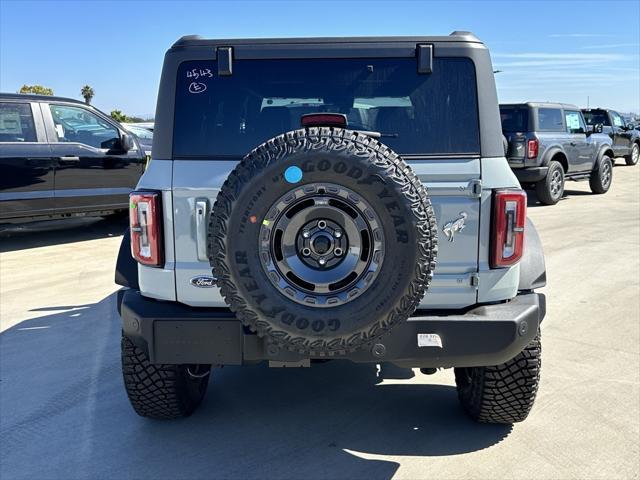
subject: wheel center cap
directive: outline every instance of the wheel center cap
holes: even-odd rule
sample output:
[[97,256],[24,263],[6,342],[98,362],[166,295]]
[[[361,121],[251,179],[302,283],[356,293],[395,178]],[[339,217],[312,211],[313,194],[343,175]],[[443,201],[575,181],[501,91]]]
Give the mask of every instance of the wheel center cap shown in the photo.
[[323,235],[319,235],[313,240],[312,244],[313,250],[317,253],[321,255],[326,253],[330,249],[331,245],[331,240],[327,236]]

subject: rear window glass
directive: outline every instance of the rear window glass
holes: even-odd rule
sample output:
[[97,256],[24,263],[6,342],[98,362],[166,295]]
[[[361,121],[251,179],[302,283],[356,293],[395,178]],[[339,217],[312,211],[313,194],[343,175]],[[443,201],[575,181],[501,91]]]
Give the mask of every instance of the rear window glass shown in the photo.
[[500,107],[500,112],[503,132],[524,132],[528,131],[528,124],[529,110],[525,107]]
[[381,140],[400,154],[479,154],[478,115],[475,70],[471,60],[463,58],[435,58],[432,74],[417,74],[416,59],[314,59],[234,60],[233,75],[218,77],[216,61],[184,61],[178,69],[174,132],[174,157],[242,157],[260,143],[280,133],[299,128],[302,115],[321,112],[341,113],[347,115],[349,128],[381,132]]
[[37,142],[34,122],[30,105],[25,103],[18,103],[8,102],[6,103],[0,103],[0,142]]
[[537,110],[538,122],[538,130],[545,131],[563,131],[563,127],[562,112],[560,109],[550,108],[540,108]]

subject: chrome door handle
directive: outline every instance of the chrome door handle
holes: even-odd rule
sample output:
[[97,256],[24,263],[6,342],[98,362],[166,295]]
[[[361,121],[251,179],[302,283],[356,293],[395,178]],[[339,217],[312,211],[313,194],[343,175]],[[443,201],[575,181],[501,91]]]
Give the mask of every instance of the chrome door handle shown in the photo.
[[576,146],[576,142],[570,142],[571,147],[572,146]]
[[59,160],[70,161],[79,161],[80,159],[80,157],[76,156],[63,156],[59,158],[61,159]]
[[195,202],[195,211],[196,243],[197,258],[201,261],[208,261],[207,248],[207,222],[208,200],[204,199],[197,199]]

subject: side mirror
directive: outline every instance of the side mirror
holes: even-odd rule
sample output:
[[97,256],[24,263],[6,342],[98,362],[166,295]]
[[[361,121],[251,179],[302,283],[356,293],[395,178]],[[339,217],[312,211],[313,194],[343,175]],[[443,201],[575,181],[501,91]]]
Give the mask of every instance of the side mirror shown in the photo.
[[632,130],[636,128],[636,127],[633,123],[629,123],[628,125],[627,123],[626,129],[628,130]]
[[135,145],[132,137],[130,133],[122,132],[120,138],[120,148],[123,152],[127,152],[133,149]]

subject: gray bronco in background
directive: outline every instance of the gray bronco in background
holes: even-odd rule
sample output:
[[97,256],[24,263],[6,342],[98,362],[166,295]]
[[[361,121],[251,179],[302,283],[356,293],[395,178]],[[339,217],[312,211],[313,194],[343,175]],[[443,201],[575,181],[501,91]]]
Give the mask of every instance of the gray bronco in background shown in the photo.
[[592,192],[598,194],[606,193],[611,186],[614,152],[611,139],[602,132],[602,125],[594,125],[591,129],[587,128],[582,112],[575,105],[552,103],[529,102],[522,104],[508,104],[500,105],[500,110],[503,133],[508,142],[507,153],[508,162],[519,180],[524,186],[533,184],[540,202],[547,205],[556,204],[564,194],[565,180],[589,180]]
[[166,53],[158,98],[152,161],[131,197],[130,231],[124,237],[117,263],[118,306],[122,319],[122,364],[126,391],[137,414],[154,418],[174,418],[192,414],[205,394],[212,367],[267,362],[270,367],[308,367],[316,361],[343,360],[376,364],[386,362],[432,374],[436,368],[454,368],[460,402],[469,415],[478,421],[508,423],[524,420],[532,407],[539,381],[541,354],[539,327],[545,313],[545,297],[535,291],[546,284],[543,251],[536,230],[526,217],[526,197],[504,157],[498,105],[489,52],[472,33],[455,32],[449,36],[431,37],[212,40],[184,36]]

